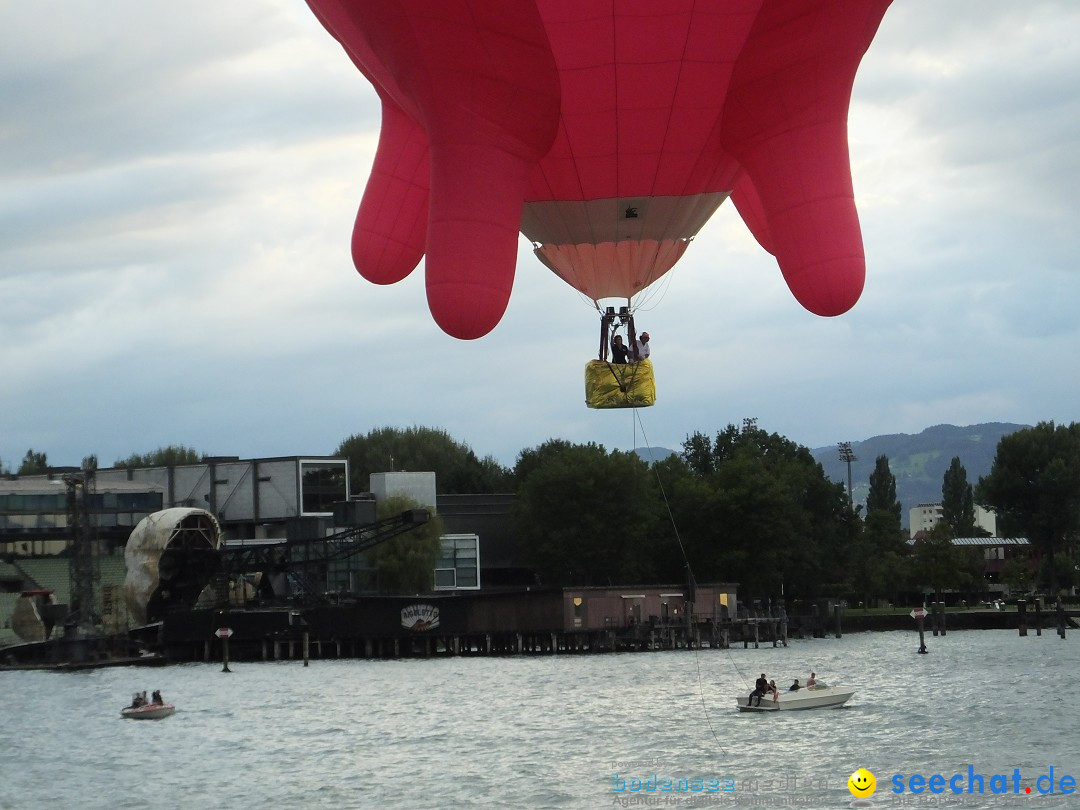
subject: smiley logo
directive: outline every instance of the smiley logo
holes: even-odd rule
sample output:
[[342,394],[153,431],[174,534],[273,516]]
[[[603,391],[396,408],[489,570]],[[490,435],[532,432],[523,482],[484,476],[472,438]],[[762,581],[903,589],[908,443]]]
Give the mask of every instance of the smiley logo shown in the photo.
[[865,798],[870,796],[876,791],[876,780],[873,774],[865,768],[860,768],[849,776],[848,783],[849,791],[854,796],[860,798]]

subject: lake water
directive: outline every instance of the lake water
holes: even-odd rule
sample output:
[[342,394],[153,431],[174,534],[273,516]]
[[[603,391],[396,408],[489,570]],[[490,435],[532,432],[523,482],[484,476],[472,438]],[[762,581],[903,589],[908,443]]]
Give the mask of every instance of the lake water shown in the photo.
[[[6,739],[0,747],[0,808],[73,808],[314,807],[336,808],[851,807],[1080,807],[1080,794],[1061,795],[1062,776],[1080,779],[1080,694],[1074,685],[1080,666],[1080,632],[1063,641],[1052,633],[1020,638],[1012,631],[972,631],[927,638],[929,655],[917,655],[917,633],[860,633],[837,639],[791,641],[790,647],[571,656],[378,661],[235,663],[227,675],[218,664],[187,664],[158,669],[118,668],[75,673],[0,672],[0,718]],[[761,715],[735,712],[734,695],[748,693],[761,670],[784,687],[814,669],[822,680],[859,689],[844,709]],[[159,688],[178,710],[162,722],[121,720],[119,713],[135,690]],[[911,775],[951,777],[963,793],[911,793],[907,786]],[[862,766],[876,775],[878,787],[872,798],[856,800],[847,789],[847,776]],[[904,794],[892,793],[896,776],[904,779]],[[1053,766],[1054,794],[1040,795],[1046,787]],[[1008,794],[990,793],[1006,777]]]

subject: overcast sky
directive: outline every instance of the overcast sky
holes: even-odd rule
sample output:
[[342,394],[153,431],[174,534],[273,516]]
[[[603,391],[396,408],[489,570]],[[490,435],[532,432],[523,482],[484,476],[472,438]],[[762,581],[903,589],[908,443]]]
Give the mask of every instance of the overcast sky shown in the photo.
[[555,437],[627,450],[647,444],[676,448],[695,430],[710,434],[747,417],[809,448],[946,423],[1076,421],[1080,399],[1080,271],[1080,3],[1001,0],[898,0],[887,13],[856,78],[849,122],[852,167],[867,256],[866,290],[852,312],[827,320],[804,311],[787,289],[774,259],[757,245],[729,202],[721,207],[637,319],[651,333],[658,394],[655,407],[635,411],[591,411],[584,406],[583,369],[595,350],[597,322],[591,306],[538,262],[522,236],[514,293],[502,324],[480,341],[462,342],[442,334],[427,312],[421,266],[405,283],[374,287],[354,273],[349,254],[352,221],[370,168],[380,117],[374,92],[301,0],[196,0],[178,5],[129,0],[67,0],[46,14],[37,5],[0,0],[0,461],[14,469],[30,447],[56,465],[75,465],[92,453],[102,463],[176,443],[210,454],[252,457],[333,453],[343,439],[384,425],[441,427],[478,453],[512,466],[519,451]]

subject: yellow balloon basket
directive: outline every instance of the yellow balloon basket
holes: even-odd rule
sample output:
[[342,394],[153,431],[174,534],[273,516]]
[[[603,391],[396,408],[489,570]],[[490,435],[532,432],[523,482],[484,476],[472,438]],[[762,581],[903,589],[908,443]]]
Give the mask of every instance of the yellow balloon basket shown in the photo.
[[586,403],[589,408],[600,409],[645,407],[653,405],[656,398],[655,380],[651,361],[647,359],[636,363],[618,364],[592,359],[585,368],[585,383]]

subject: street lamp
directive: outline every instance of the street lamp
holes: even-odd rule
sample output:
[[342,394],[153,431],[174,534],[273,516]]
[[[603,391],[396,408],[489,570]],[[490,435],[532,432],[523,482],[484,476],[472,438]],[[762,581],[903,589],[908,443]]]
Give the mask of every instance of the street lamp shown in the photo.
[[847,464],[848,485],[849,503],[853,504],[853,494],[852,483],[851,464],[858,459],[851,447],[851,443],[846,441],[838,443],[839,455],[839,459]]

